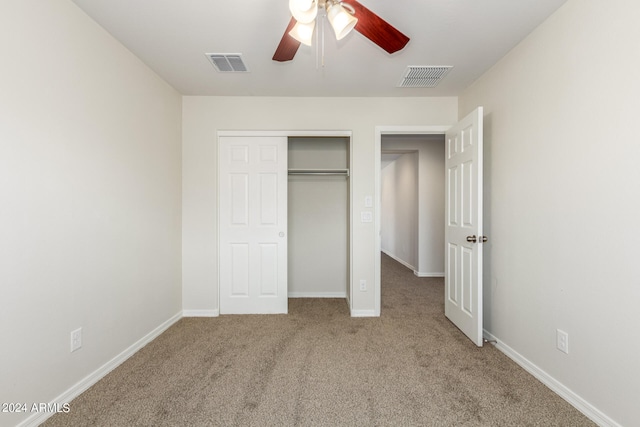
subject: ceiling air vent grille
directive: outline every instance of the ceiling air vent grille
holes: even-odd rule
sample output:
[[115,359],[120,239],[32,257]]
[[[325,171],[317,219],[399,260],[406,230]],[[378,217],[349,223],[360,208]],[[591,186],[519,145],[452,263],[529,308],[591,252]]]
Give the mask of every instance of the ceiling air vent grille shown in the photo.
[[219,72],[248,72],[248,69],[242,59],[242,54],[229,54],[207,53],[206,55],[209,59],[213,65],[215,69]]
[[431,88],[436,86],[453,67],[451,66],[408,66],[398,87],[418,88],[421,87]]

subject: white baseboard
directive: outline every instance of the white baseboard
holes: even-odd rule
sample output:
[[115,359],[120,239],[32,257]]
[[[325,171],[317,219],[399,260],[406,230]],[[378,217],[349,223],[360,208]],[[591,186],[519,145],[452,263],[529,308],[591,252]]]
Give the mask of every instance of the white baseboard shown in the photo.
[[346,292],[289,292],[288,295],[289,298],[347,298]]
[[[68,403],[92,386],[114,369],[120,365],[138,351],[165,331],[183,317],[181,312],[176,314],[119,354],[105,364],[54,399],[49,405],[61,407],[63,404]],[[37,427],[56,412],[38,412],[29,417],[17,425],[17,427]]]
[[219,315],[219,310],[217,309],[209,310],[201,309],[203,310],[196,309],[194,310],[183,310],[183,314],[182,312],[183,317],[218,317]]
[[445,272],[420,272],[415,269],[415,267],[395,255],[388,252],[384,250],[380,250],[385,254],[401,264],[406,267],[412,270],[415,276],[420,277],[445,277]]
[[351,317],[380,317],[376,314],[375,310],[351,310]]
[[445,276],[444,272],[428,273],[419,272],[414,270],[414,275],[418,277],[445,277]]
[[602,427],[623,427],[564,385],[496,337],[484,329],[484,337],[491,341],[496,341],[495,347],[506,355],[516,363],[573,406],[598,425]]
[[415,267],[395,255],[383,250],[380,251],[382,252],[396,261],[413,271],[415,271]]

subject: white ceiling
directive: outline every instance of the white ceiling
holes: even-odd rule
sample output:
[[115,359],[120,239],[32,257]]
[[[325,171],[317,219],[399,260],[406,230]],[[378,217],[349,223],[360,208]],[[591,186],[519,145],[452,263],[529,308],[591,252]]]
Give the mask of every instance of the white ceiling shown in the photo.
[[[248,96],[457,96],[567,0],[359,0],[363,4],[412,39],[403,51],[390,55],[355,31],[337,42],[328,26],[325,38],[324,67],[317,65],[317,48],[301,45],[293,61],[280,63],[271,59],[290,19],[287,0],[72,0],[83,10],[182,94],[187,95]],[[454,67],[436,88],[396,88],[408,65],[450,65]],[[250,73],[218,73],[206,58],[205,53],[241,53]]]

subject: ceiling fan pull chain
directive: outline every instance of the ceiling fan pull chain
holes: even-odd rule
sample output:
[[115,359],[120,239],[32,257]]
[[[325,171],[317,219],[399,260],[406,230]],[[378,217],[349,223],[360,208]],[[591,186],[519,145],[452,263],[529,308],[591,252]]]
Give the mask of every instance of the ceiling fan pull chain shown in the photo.
[[322,45],[321,49],[322,53],[322,58],[321,65],[323,69],[325,65],[324,59],[325,57],[325,35],[324,37],[325,31],[325,15],[323,15],[322,22]]
[[318,17],[319,22],[318,29],[318,35],[316,39],[316,69],[324,68],[325,41],[325,36],[324,38],[325,30],[325,13]]
[[319,15],[317,19],[319,22],[316,26],[316,69],[323,68],[324,66],[324,15]]
[[320,34],[321,30],[320,29],[320,25],[316,25],[315,28],[315,39],[316,57],[315,55],[316,63],[316,70],[319,69],[319,46]]

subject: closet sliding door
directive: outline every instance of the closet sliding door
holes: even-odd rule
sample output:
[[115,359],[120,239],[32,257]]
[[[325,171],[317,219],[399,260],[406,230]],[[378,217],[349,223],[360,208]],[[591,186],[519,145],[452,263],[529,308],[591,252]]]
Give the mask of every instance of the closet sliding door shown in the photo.
[[219,135],[219,175],[219,254],[220,314],[246,314],[287,313],[287,138],[283,136],[227,136]]

